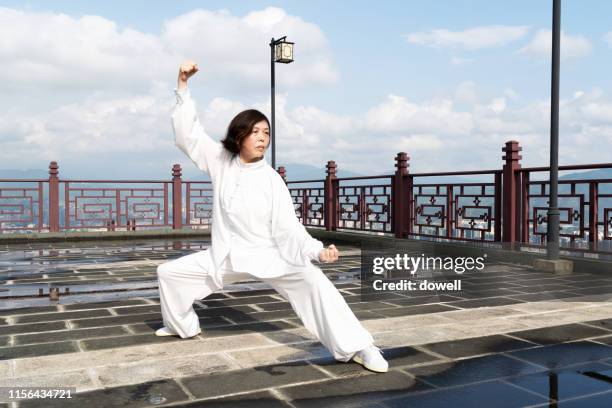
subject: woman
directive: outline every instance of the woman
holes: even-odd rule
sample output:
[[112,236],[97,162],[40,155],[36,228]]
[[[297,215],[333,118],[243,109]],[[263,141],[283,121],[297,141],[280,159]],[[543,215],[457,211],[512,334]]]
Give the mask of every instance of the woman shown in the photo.
[[201,333],[198,317],[193,308],[193,301],[207,296],[227,283],[253,277],[268,283],[288,301],[307,329],[326,346],[337,360],[346,362],[352,359],[366,368],[378,372],[386,372],[389,366],[373,342],[371,334],[362,327],[338,291],[320,269],[310,261],[331,262],[338,260],[338,251],[334,245],[325,248],[321,242],[311,237],[297,218],[289,191],[279,174],[267,164],[264,155],[269,143],[269,122],[263,114],[255,110],[244,110],[231,121],[225,139],[220,143],[213,141],[206,133],[198,119],[195,105],[187,86],[187,80],[199,70],[195,63],[187,60],[179,69],[176,105],[172,117],[176,145],[202,170],[210,175],[213,188],[212,244],[210,248],[160,265],[157,269],[162,315],[165,326],[155,331],[158,336],[178,335],[184,339]]

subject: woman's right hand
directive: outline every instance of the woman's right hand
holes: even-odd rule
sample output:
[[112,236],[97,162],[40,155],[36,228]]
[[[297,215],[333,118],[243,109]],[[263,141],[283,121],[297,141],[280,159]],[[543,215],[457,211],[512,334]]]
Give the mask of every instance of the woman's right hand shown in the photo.
[[192,76],[199,70],[198,66],[195,62],[190,60],[186,60],[181,64],[179,68],[178,81],[178,88],[179,90],[183,89],[187,87],[187,80]]
[[319,259],[321,262],[328,263],[333,262],[338,260],[339,252],[333,243],[326,248],[322,249],[319,254]]

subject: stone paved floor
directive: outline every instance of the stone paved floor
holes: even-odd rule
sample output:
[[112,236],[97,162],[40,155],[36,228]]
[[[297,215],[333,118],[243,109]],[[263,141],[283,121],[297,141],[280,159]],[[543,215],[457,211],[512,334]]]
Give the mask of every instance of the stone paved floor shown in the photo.
[[[358,275],[360,260],[356,248],[340,247],[343,256],[339,262],[322,266],[383,351],[392,368],[388,374],[374,374],[353,363],[339,363],[303,328],[288,303],[267,286],[253,281],[237,284],[194,304],[204,333],[191,339],[158,338],[152,334],[161,324],[154,269],[159,263],[207,247],[207,241],[161,241],[117,242],[14,245],[0,247],[0,386],[74,386],[78,392],[73,400],[21,400],[18,407],[89,406],[291,407],[350,406],[395,407],[479,406],[486,407],[549,406],[551,400],[560,407],[612,405],[612,277],[582,273],[562,277],[534,271],[529,266],[489,262],[484,272],[462,276],[462,291],[443,293],[389,293],[361,296]],[[60,301],[49,300],[48,296],[32,298],[42,288],[46,296],[51,286],[60,287]]]

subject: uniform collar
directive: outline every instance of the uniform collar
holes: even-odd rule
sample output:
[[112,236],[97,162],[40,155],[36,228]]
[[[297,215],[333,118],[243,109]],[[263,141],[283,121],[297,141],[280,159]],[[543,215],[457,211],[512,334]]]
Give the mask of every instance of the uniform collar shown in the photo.
[[242,163],[238,154],[235,157],[235,162],[237,167],[241,169],[250,170],[252,170],[260,168],[266,165],[267,163],[266,159],[264,157],[256,162],[250,163]]

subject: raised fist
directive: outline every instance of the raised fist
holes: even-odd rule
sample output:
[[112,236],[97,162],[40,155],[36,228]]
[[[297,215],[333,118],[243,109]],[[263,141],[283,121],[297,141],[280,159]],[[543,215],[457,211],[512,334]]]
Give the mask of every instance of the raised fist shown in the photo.
[[338,260],[339,253],[335,245],[332,244],[325,248],[319,253],[319,260],[322,262],[326,263],[333,262]]
[[198,66],[195,62],[190,60],[186,60],[180,65],[179,72],[179,81],[186,81],[199,70]]

